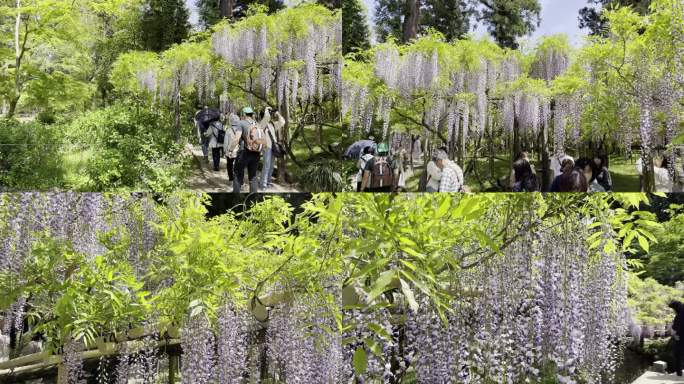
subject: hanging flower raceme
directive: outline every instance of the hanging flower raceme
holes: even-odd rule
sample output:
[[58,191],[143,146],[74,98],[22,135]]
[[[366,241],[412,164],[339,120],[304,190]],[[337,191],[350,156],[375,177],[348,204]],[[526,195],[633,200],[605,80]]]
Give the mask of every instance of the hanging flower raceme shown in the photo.
[[[366,382],[394,380],[412,366],[417,383],[466,383],[481,382],[516,383],[528,380],[535,381],[542,379],[542,372],[553,373],[560,382],[599,382],[614,375],[621,353],[618,339],[628,331],[625,256],[613,252],[591,251],[585,240],[590,234],[586,224],[579,222],[575,224],[563,224],[548,232],[527,234],[504,251],[504,255],[490,259],[471,269],[459,271],[459,278],[452,283],[450,290],[458,293],[451,302],[451,310],[442,319],[425,297],[417,298],[420,304],[416,312],[395,307],[379,309],[345,309],[346,362],[351,363],[363,348],[367,361],[363,374],[350,369],[347,373]],[[605,250],[604,245],[615,241],[607,231],[596,249]],[[393,303],[401,302],[402,295],[394,295]]]
[[203,384],[214,384],[217,375],[216,366],[217,359],[216,356],[216,340],[210,324],[206,317],[202,313],[189,319],[182,331],[181,342],[183,352],[181,368],[182,383]]
[[60,376],[60,380],[59,384],[85,384],[86,382],[83,367],[83,359],[82,355],[83,347],[82,343],[70,339],[64,346],[62,357],[62,364],[64,368],[64,374]]
[[226,304],[220,309],[218,320],[217,358],[218,374],[218,384],[237,384],[241,383],[248,373],[248,354],[250,346],[253,342],[253,335],[257,329],[256,321],[252,315],[245,311],[237,309],[230,304]]

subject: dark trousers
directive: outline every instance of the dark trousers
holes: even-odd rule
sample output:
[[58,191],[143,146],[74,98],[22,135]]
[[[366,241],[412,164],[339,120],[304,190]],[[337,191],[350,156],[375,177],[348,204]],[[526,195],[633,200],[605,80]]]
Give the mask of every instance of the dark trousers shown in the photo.
[[367,191],[371,193],[388,193],[392,192],[392,186],[385,186],[387,187],[372,188],[368,188]]
[[260,153],[244,150],[238,153],[235,163],[235,178],[233,181],[233,193],[240,193],[241,186],[244,180],[244,169],[247,167],[250,186],[250,193],[258,193],[258,188],[257,171],[260,157]]
[[680,376],[682,375],[682,371],[684,368],[684,338],[683,340],[684,335],[681,335],[679,341],[675,341],[673,346],[674,364],[674,368],[677,375]]
[[233,158],[227,158],[227,169],[229,180],[230,181],[232,182],[234,179],[234,167],[235,159]]
[[219,169],[221,156],[222,152],[222,148],[218,147],[219,148],[212,148],[212,157],[213,161],[214,171],[218,171]]

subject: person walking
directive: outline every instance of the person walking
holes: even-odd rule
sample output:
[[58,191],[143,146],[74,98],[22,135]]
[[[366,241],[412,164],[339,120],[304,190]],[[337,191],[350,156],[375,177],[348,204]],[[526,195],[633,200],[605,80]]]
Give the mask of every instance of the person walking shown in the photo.
[[362,192],[361,185],[362,187],[362,182],[366,165],[370,160],[374,158],[375,149],[371,146],[366,146],[363,150],[362,154],[357,162],[357,168],[358,170],[356,178],[357,183],[356,188],[356,192]]
[[235,177],[235,161],[239,148],[239,142],[241,137],[240,120],[239,116],[231,112],[229,119],[230,129],[226,129],[226,138],[224,142],[224,152],[227,162],[227,170],[229,181],[232,183]]
[[367,162],[364,172],[362,181],[361,190],[371,192],[381,193],[393,192],[396,188],[398,180],[396,165],[389,157],[389,146],[385,143],[380,143],[377,148],[377,156]]
[[209,128],[207,124],[199,118],[200,114],[205,113],[209,110],[209,107],[205,105],[203,109],[199,109],[195,114],[194,119],[196,130],[200,146],[202,150],[204,161],[208,163],[209,145],[210,138],[205,134]]
[[[272,179],[275,158],[282,157],[283,153],[282,145],[279,140],[282,136],[282,129],[285,125],[285,120],[277,110],[274,116],[278,119],[275,123],[265,120],[270,109],[268,107],[264,112],[262,119],[262,121],[267,121],[265,128],[268,141],[267,146],[264,152],[264,158],[260,183],[260,187],[263,191],[273,186]],[[270,120],[270,114],[267,119]]]
[[269,121],[258,123],[256,122],[253,109],[249,106],[242,109],[242,119],[239,124],[241,133],[240,134],[239,147],[235,164],[235,178],[233,181],[233,193],[240,193],[244,178],[245,168],[247,168],[249,183],[249,189],[250,193],[258,193],[258,185],[257,172],[261,154],[265,150],[267,143],[267,139],[264,127]]
[[671,301],[669,307],[675,311],[675,317],[672,326],[673,342],[674,368],[677,376],[682,376],[684,367],[684,303],[677,301]]
[[220,165],[221,154],[224,148],[225,140],[226,133],[223,124],[219,121],[214,121],[209,124],[209,129],[206,129],[205,136],[208,136],[208,149],[210,149],[212,154],[213,166],[213,170],[218,173]]

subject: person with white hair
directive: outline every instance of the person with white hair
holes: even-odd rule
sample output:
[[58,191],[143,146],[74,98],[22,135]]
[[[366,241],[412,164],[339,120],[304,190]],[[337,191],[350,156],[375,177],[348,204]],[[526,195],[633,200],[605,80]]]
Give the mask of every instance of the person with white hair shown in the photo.
[[566,160],[571,160],[574,164],[574,158],[564,153],[562,153],[552,157],[550,164],[550,168],[554,173],[554,178],[563,175],[563,162]]

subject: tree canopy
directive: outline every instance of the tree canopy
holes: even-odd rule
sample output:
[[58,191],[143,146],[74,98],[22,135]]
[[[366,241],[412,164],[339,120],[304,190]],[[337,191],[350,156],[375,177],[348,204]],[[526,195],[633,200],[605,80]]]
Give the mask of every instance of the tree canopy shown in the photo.
[[539,22],[539,14],[542,8],[537,0],[494,1],[483,0],[444,1],[440,0],[412,1],[403,2],[379,0],[376,6],[375,23],[380,41],[386,41],[389,35],[400,41],[407,42],[431,29],[438,31],[448,40],[463,38],[469,32],[474,21],[481,21],[486,25],[494,38],[502,47],[517,48],[518,39],[529,34],[535,30]]

